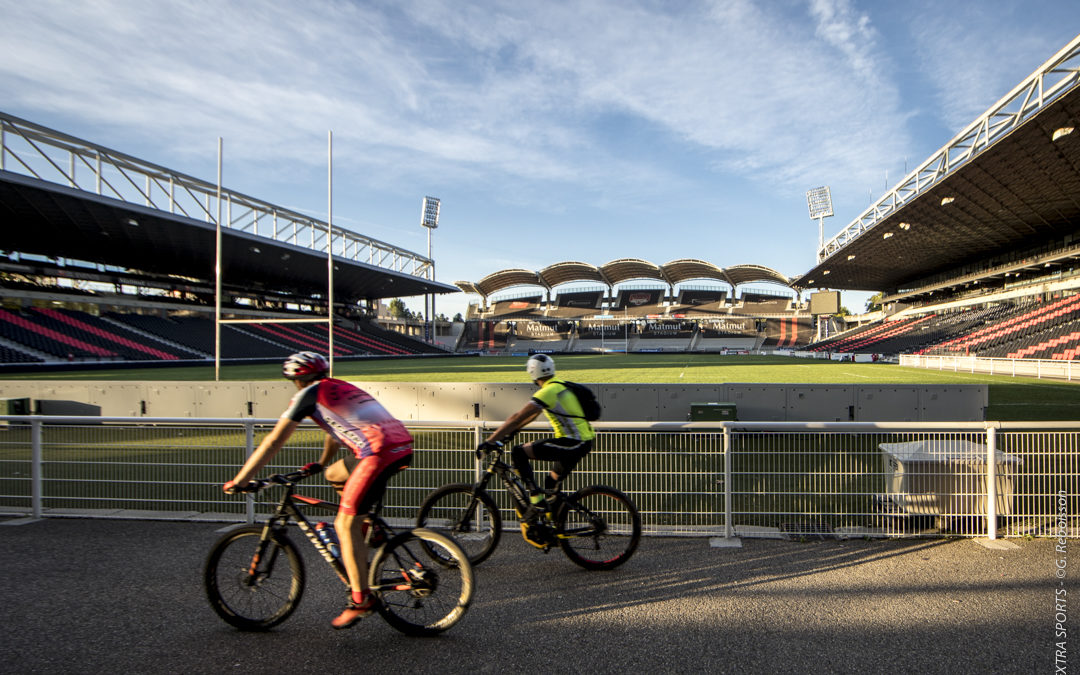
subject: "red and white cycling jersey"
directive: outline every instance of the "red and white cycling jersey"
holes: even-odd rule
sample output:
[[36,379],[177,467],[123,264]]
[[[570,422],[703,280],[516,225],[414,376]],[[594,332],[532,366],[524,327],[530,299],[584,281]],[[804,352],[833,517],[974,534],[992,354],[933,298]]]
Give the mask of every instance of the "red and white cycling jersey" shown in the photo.
[[359,459],[384,452],[393,453],[411,450],[412,437],[401,422],[395,418],[367,392],[346,381],[331,378],[317,381],[296,393],[282,417],[298,422],[308,417],[342,444],[350,448]]

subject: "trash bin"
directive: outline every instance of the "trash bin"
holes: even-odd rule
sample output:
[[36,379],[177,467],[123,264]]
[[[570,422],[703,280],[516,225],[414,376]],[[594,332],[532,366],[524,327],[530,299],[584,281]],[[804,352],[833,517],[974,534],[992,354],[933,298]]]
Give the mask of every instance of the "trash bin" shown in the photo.
[[732,403],[709,402],[707,403],[691,403],[689,421],[693,422],[704,421],[736,421],[736,404]]
[[[969,441],[941,439],[900,443],[879,443],[882,456],[887,498],[904,513],[915,515],[946,516],[986,516],[986,474],[987,446]],[[1006,516],[1014,514],[1012,474],[1022,463],[1021,458],[998,451],[996,453],[996,511],[998,515]]]

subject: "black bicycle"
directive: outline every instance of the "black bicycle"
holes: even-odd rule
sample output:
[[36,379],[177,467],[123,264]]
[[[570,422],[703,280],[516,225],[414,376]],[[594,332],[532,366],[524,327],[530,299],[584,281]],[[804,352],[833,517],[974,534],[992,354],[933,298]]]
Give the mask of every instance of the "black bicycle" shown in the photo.
[[[484,457],[485,471],[476,484],[458,483],[445,485],[432,492],[421,505],[417,518],[417,526],[447,535],[457,543],[474,566],[490,556],[499,542],[503,526],[499,507],[486,489],[493,476],[501,479],[511,497],[525,540],[546,553],[557,544],[570,560],[588,570],[612,569],[626,562],[636,550],[641,534],[640,516],[632,500],[617,489],[602,485],[587,486],[567,496],[559,488],[546,493],[549,507],[545,516],[530,524],[523,519],[530,506],[526,487],[512,467],[502,460],[506,444],[491,444]],[[442,558],[436,550],[432,555],[449,567],[457,563],[453,560]]]
[[[286,488],[276,511],[264,525],[241,526],[223,535],[211,549],[204,567],[204,584],[211,606],[222,619],[243,631],[265,631],[287,619],[298,606],[305,588],[305,567],[298,548],[286,532],[291,518],[348,588],[344,564],[300,510],[301,505],[336,511],[338,504],[294,493],[297,483],[310,475],[303,470],[288,474],[278,474],[251,482],[245,492],[255,492],[273,484]],[[470,560],[452,540],[441,534],[420,528],[398,532],[379,517],[380,503],[370,513],[371,523],[364,535],[373,554],[369,567],[369,581],[378,613],[394,628],[411,636],[429,636],[443,632],[457,623],[467,611],[475,588]],[[438,564],[430,564],[432,555]]]

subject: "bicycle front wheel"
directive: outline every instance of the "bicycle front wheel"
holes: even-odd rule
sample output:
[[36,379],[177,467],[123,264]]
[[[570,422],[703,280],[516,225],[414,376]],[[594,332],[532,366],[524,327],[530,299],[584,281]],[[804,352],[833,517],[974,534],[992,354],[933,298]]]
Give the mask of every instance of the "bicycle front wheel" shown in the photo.
[[[421,505],[417,518],[417,527],[429,529],[451,538],[466,554],[471,564],[476,565],[489,557],[497,546],[501,535],[502,523],[498,507],[486,492],[476,492],[472,484],[458,483],[443,486],[430,494]],[[438,562],[449,566],[450,561],[439,560],[439,550],[432,550],[431,555]]]
[[[433,531],[418,528],[397,535],[377,551],[370,565],[369,582],[372,592],[380,599],[376,609],[392,627],[410,636],[431,636],[441,633],[456,624],[466,612],[472,599],[474,584],[472,568],[465,554],[451,539]],[[430,551],[437,552],[438,560],[452,561],[450,565],[432,565],[428,556]]]
[[215,612],[228,623],[241,630],[264,631],[284,621],[296,608],[304,591],[305,573],[302,558],[294,543],[283,534],[274,533],[267,539],[263,538],[264,530],[263,526],[245,526],[229,532],[219,539],[208,555],[204,569],[204,584],[208,599]]
[[556,517],[556,535],[563,551],[570,560],[587,570],[605,570],[612,569],[626,562],[637,548],[641,533],[640,517],[635,505],[625,494],[611,487],[597,485],[583,488],[572,495],[562,505]]

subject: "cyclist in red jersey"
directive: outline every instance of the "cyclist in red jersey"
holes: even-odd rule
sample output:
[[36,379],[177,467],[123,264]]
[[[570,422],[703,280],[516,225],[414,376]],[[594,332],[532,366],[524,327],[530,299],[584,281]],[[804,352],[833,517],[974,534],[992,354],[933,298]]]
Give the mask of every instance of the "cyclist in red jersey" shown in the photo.
[[[329,366],[325,358],[315,352],[301,352],[288,357],[283,366],[283,376],[295,382],[298,392],[271,432],[266,436],[232,481],[227,482],[222,489],[231,494],[244,487],[280,450],[304,418],[309,417],[327,433],[322,454],[318,462],[307,465],[305,469],[313,473],[326,469],[326,478],[339,492],[342,501],[334,524],[340,542],[341,558],[347,572],[351,591],[350,601],[344,612],[332,621],[333,628],[347,628],[373,611],[375,601],[368,588],[367,547],[363,534],[370,522],[366,515],[383,494],[389,477],[410,465],[412,450],[412,437],[401,422],[395,418],[367,392],[347,382],[328,377]],[[353,455],[329,465],[342,446],[347,447]]]

